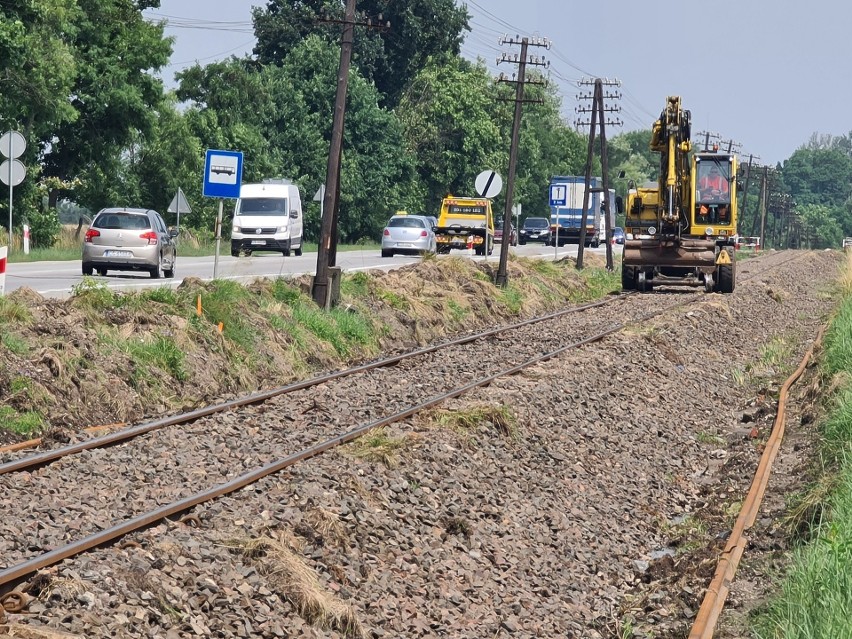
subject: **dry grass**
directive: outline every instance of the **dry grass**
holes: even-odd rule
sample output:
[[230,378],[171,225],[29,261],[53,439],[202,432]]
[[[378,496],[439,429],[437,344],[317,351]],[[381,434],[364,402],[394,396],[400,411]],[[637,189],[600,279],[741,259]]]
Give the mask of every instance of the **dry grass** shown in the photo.
[[462,411],[439,410],[433,413],[432,418],[439,427],[449,429],[460,434],[465,434],[477,429],[482,426],[494,428],[500,435],[507,437],[515,437],[517,433],[517,419],[510,407],[503,405],[482,405],[472,407]]
[[279,539],[267,536],[247,541],[242,544],[245,555],[255,560],[260,571],[264,574],[275,591],[292,603],[298,614],[311,624],[323,630],[334,630],[349,638],[361,639],[367,636],[357,616],[354,609],[323,589],[316,574],[293,549],[293,541],[290,535],[285,534]]
[[340,546],[345,542],[346,538],[345,528],[340,522],[338,515],[322,508],[315,508],[308,512],[305,519],[307,524],[319,535],[326,541]]
[[365,434],[346,447],[354,457],[369,461],[383,463],[388,469],[396,466],[400,452],[406,445],[407,437],[390,437],[385,428],[379,428]]
[[852,251],[847,250],[845,253],[845,260],[840,268],[841,272],[838,282],[841,291],[845,297],[852,295]]

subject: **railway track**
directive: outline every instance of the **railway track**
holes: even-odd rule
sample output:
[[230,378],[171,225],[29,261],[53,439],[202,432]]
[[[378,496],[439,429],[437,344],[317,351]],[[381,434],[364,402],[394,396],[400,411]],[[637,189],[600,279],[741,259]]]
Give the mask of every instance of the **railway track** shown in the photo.
[[[0,526],[4,567],[0,574],[0,592],[7,592],[35,571],[175,515],[355,439],[377,427],[400,421],[525,368],[599,340],[626,327],[703,298],[705,294],[665,294],[614,296],[603,301],[457,339],[230,402],[144,424],[104,436],[30,456],[10,455],[16,458],[0,466],[6,496],[20,504],[20,510]],[[115,497],[107,514],[101,505],[74,498],[81,485],[88,491],[109,491],[110,479],[118,475],[137,482],[138,488]],[[741,264],[740,286],[801,256],[776,255]],[[215,443],[191,450],[194,443],[218,429]],[[67,495],[56,495],[57,474],[68,487]],[[16,530],[34,530],[24,544]],[[44,504],[61,504],[57,513]]]

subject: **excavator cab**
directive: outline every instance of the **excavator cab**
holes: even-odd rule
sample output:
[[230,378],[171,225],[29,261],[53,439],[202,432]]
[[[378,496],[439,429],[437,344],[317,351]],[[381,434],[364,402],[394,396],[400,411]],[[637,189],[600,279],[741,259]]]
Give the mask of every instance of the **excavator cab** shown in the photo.
[[697,178],[695,193],[695,223],[699,225],[718,224],[726,226],[730,224],[731,216],[730,206],[731,202],[731,176],[729,171],[730,167],[727,157],[706,159],[696,162]]
[[733,174],[733,164],[731,156],[722,154],[702,155],[695,156],[694,213],[694,225],[701,226],[714,225],[728,227],[732,221],[732,195],[736,188],[733,183],[737,177]]

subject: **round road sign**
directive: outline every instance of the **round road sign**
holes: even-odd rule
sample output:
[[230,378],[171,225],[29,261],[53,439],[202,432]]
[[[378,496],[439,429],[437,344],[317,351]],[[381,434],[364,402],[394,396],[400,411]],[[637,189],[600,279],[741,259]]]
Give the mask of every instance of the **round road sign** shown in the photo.
[[26,173],[26,168],[19,160],[15,159],[10,160],[6,159],[0,165],[0,179],[4,184],[9,185],[11,176],[11,186],[17,186],[24,180]]
[[475,187],[476,191],[481,197],[492,198],[499,194],[503,185],[501,176],[492,170],[486,170],[479,174],[475,181]]
[[22,134],[16,131],[9,131],[4,133],[0,137],[0,151],[3,157],[12,158],[17,158],[21,156],[26,149],[26,141]]

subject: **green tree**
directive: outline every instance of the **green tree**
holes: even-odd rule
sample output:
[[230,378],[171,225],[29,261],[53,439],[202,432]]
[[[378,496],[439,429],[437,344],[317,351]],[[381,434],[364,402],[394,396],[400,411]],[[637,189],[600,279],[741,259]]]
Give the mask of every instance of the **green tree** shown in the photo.
[[[380,31],[359,26],[355,38],[353,61],[364,77],[374,82],[380,93],[380,102],[395,105],[407,85],[431,57],[441,55],[458,56],[464,31],[469,29],[469,16],[465,6],[457,6],[454,0],[410,0],[403,2],[392,0],[361,0],[357,6],[359,23],[369,21],[378,26],[378,15],[382,16],[382,24],[390,21],[391,27]],[[260,64],[283,64],[290,53],[308,36],[318,35],[331,44],[338,45],[341,35],[341,24],[322,22],[323,15],[339,21],[344,17],[344,0],[270,0],[265,8],[254,8],[253,15],[257,44],[254,51]]]
[[424,211],[434,215],[439,209],[441,200],[449,193],[460,196],[474,196],[475,175],[488,168],[508,166],[509,145],[500,126],[493,118],[495,92],[492,79],[483,64],[474,65],[457,57],[442,63],[434,61],[418,74],[402,96],[397,112],[403,124],[408,150],[416,160],[417,172],[425,194]]
[[813,204],[807,204],[799,207],[803,229],[803,235],[808,244],[808,248],[831,248],[839,246],[843,236],[843,231],[840,225],[833,215],[830,207]]
[[794,199],[800,204],[842,205],[852,193],[852,157],[838,148],[811,148],[801,147],[795,151],[791,157],[783,163],[783,177]]
[[73,86],[63,96],[74,113],[55,125],[50,135],[45,137],[44,171],[46,175],[65,179],[79,177],[83,182],[76,192],[76,199],[94,209],[113,202],[123,168],[122,153],[131,146],[138,134],[149,135],[155,122],[154,113],[163,96],[162,82],[151,73],[167,63],[171,50],[171,42],[163,36],[163,25],[149,23],[140,15],[144,9],[159,6],[159,0],[77,0],[74,24],[74,43],[71,48],[75,64]]

